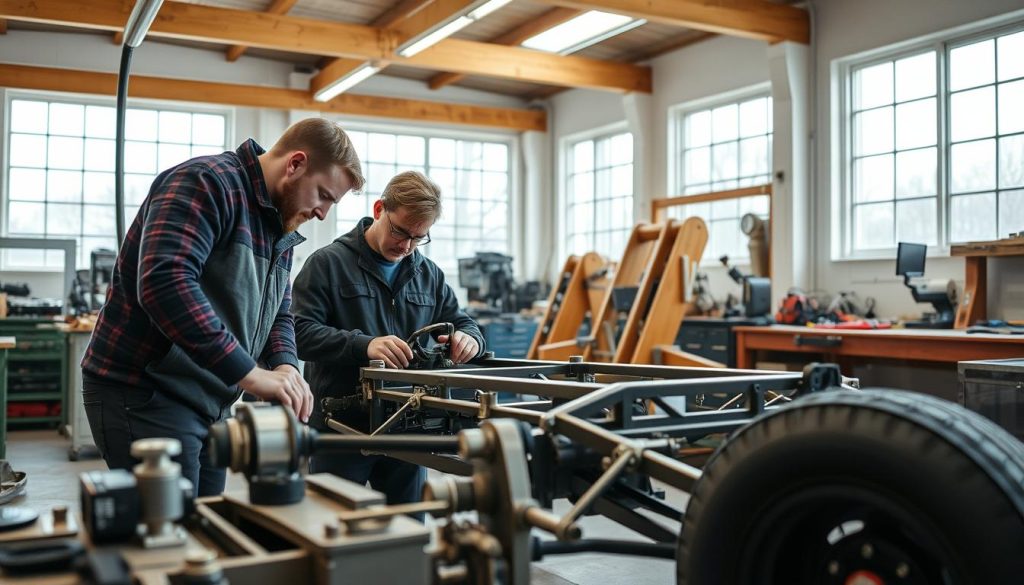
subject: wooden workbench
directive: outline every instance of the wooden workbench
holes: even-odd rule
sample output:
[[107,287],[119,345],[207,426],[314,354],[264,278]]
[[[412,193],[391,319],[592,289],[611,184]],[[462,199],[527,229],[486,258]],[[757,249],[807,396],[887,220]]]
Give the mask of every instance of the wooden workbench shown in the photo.
[[746,326],[735,328],[737,359],[736,368],[755,368],[757,351],[776,351],[819,354],[824,354],[826,360],[839,362],[848,357],[871,359],[907,360],[914,361],[955,363],[966,360],[1019,358],[1024,357],[1024,335],[970,334],[960,330],[895,329],[883,330],[847,330],[823,329],[800,326],[773,325],[768,327]]

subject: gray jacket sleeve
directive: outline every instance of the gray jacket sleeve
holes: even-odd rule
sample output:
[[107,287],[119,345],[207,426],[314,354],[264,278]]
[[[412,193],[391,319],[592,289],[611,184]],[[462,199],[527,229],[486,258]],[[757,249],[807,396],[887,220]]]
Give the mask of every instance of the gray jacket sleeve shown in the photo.
[[343,330],[328,325],[329,316],[336,311],[333,305],[336,301],[329,285],[328,260],[324,255],[314,253],[307,261],[296,278],[293,291],[293,312],[295,316],[295,333],[299,359],[306,361],[332,360],[341,365],[361,365],[366,363],[368,346],[373,337],[358,330]]

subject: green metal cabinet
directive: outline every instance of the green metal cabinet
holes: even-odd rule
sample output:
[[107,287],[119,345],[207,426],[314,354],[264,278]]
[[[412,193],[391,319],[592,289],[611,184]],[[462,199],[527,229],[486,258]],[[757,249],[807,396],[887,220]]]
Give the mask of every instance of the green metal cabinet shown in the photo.
[[[0,336],[11,336],[16,338],[16,347],[8,351],[5,383],[7,392],[6,409],[6,428],[28,425],[45,425],[63,429],[68,417],[64,401],[68,384],[66,336],[59,330],[55,321],[48,319],[12,317],[0,320]],[[19,405],[33,403],[33,408],[43,410],[41,405],[45,405],[45,412],[18,415]]]

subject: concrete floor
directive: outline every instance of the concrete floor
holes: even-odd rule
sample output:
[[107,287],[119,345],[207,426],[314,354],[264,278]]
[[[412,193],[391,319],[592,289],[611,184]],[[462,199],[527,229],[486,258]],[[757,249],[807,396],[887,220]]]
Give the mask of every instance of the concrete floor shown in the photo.
[[[84,458],[75,462],[69,461],[67,455],[69,441],[51,430],[9,432],[7,439],[7,457],[14,469],[28,473],[27,495],[11,503],[44,512],[56,505],[65,505],[74,511],[78,511],[78,474],[84,471],[105,469],[105,464],[97,458]],[[676,583],[674,561],[595,553],[551,556],[532,565],[531,583],[535,585],[667,585]],[[596,516],[584,518],[581,522],[584,538],[647,540],[637,534],[605,518]],[[667,488],[669,502],[681,506],[685,504],[686,494]],[[245,488],[244,480],[238,475],[231,475],[228,481],[228,490]],[[571,507],[567,501],[558,501],[555,506],[555,513],[564,513]]]

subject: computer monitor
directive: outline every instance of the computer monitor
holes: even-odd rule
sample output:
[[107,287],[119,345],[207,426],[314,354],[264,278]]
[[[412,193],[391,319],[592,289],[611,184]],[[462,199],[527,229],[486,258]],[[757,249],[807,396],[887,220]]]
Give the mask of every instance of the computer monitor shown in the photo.
[[896,275],[911,278],[923,276],[925,269],[926,254],[927,246],[924,244],[901,242],[898,245],[896,268]]

